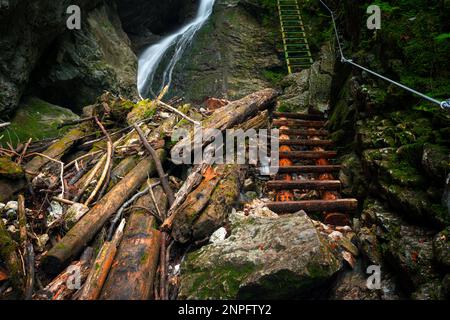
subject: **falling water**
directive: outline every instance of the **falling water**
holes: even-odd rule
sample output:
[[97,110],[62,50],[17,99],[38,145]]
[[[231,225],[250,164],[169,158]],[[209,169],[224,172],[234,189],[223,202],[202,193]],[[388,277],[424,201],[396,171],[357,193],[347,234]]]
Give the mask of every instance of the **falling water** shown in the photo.
[[205,23],[212,13],[215,0],[201,0],[200,6],[194,20],[176,32],[164,38],[158,43],[153,45],[146,49],[139,59],[138,77],[137,81],[138,85],[138,91],[142,97],[147,96],[152,87],[155,74],[162,60],[168,51],[172,48],[173,55],[162,73],[162,78],[161,91],[164,86],[170,85],[172,78],[172,73],[174,68],[188,46],[197,32]]

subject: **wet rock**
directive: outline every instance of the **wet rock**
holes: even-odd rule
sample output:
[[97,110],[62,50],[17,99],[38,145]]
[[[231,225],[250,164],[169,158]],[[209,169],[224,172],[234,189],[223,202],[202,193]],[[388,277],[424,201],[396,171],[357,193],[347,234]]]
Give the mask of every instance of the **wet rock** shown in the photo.
[[328,42],[321,48],[320,57],[310,68],[294,74],[288,75],[281,83],[285,90],[283,95],[279,98],[280,106],[280,110],[294,112],[304,112],[311,108],[321,112],[328,112],[330,97],[330,90],[335,60],[333,48]]
[[2,116],[7,115],[16,108],[32,72],[38,64],[41,57],[56,37],[66,31],[73,34],[67,28],[65,22],[67,18],[66,9],[73,4],[79,5],[83,13],[88,12],[101,1],[94,0],[63,0],[59,1],[49,0],[44,0],[37,2],[22,0],[3,1],[0,10],[0,28],[2,36],[0,47],[2,54],[0,58],[0,111]]
[[363,168],[360,160],[356,153],[352,153],[343,157],[340,162],[342,166],[342,168],[339,174],[339,179],[342,183],[342,190],[341,192],[343,196],[355,197],[364,197],[367,193],[367,184],[366,180],[364,176]]
[[276,298],[311,298],[312,293],[320,295],[320,288],[330,280],[342,267],[342,262],[332,251],[327,242],[322,239],[311,221],[303,211],[297,214],[281,216],[277,218],[262,218],[238,213],[230,215],[231,229],[231,235],[225,240],[215,244],[208,245],[197,251],[189,254],[182,266],[181,285],[179,298],[194,299],[203,299],[208,298],[225,299],[240,298],[244,299],[261,298],[267,299]]
[[[272,44],[273,34],[273,28],[262,23],[252,8],[237,0],[228,0],[217,2],[209,20],[202,29],[198,32],[190,50],[187,50],[175,68],[173,76],[173,82],[174,94],[185,97],[187,101],[204,101],[210,97],[223,98],[230,100],[240,98],[250,93],[268,87],[272,87],[274,80],[284,74],[283,63],[279,58]],[[160,88],[160,81],[155,77],[155,91]],[[265,12],[268,18],[273,12]]]
[[444,230],[436,235],[433,240],[433,250],[434,256],[437,262],[443,267],[448,270],[450,270],[450,226]]
[[362,252],[364,257],[368,259],[371,263],[377,265],[381,265],[381,258],[380,245],[377,238],[376,233],[376,226],[373,226],[373,228],[364,227],[360,228],[357,236],[360,248]]
[[404,213],[404,215],[409,221],[416,222],[426,221],[430,224],[437,226],[447,226],[450,220],[450,216],[445,208],[441,204],[433,203],[430,200],[426,192],[421,190],[408,188],[380,181],[379,185],[382,195],[388,203],[399,210]]

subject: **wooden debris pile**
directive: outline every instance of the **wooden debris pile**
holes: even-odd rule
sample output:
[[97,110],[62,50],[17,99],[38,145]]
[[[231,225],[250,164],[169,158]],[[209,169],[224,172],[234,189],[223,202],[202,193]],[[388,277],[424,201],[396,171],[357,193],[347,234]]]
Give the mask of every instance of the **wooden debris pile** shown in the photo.
[[[6,198],[0,206],[0,297],[26,299],[62,300],[67,299],[169,299],[177,296],[179,263],[186,251],[193,243],[209,237],[226,219],[225,215],[237,199],[246,170],[245,166],[231,165],[210,165],[205,158],[201,164],[175,166],[170,160],[171,136],[174,129],[181,128],[193,131],[194,125],[222,130],[233,128],[252,128],[265,127],[268,117],[267,109],[273,105],[277,93],[269,88],[233,102],[223,100],[211,110],[197,109],[170,101],[166,103],[162,102],[165,91],[156,100],[146,100],[136,103],[105,93],[96,104],[85,108],[82,120],[69,124],[71,128],[65,135],[54,141],[37,142],[29,141],[24,145],[0,149],[0,158],[24,170],[19,175],[23,185]],[[175,144],[179,146],[187,142],[181,141]]]

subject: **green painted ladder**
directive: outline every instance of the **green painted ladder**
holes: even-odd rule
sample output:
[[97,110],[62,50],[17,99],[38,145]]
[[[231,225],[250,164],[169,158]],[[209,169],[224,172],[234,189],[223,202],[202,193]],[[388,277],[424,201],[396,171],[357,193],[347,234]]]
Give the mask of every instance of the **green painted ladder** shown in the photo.
[[301,71],[308,68],[312,65],[313,61],[305,31],[303,22],[302,20],[300,7],[297,0],[278,0],[278,8],[284,49],[287,66],[289,74]]

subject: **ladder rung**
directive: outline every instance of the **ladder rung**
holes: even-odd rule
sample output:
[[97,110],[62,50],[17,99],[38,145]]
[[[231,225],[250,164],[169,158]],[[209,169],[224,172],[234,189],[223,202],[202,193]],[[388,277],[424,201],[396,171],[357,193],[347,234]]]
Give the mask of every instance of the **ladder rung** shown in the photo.
[[267,207],[271,210],[276,213],[294,213],[303,210],[307,212],[339,211],[348,212],[357,210],[358,205],[358,201],[355,199],[339,199],[335,200],[308,200],[300,201],[278,202],[271,202],[267,203]]
[[341,182],[338,180],[295,180],[291,181],[281,180],[275,180],[267,182],[267,186],[269,189],[280,190],[339,190],[341,187]]
[[318,121],[306,120],[288,119],[284,120],[280,119],[274,119],[272,123],[273,123],[274,126],[288,126],[288,127],[292,126],[299,127],[316,128],[320,128],[324,127],[325,123],[325,121]]
[[273,112],[273,116],[276,117],[281,117],[293,119],[306,120],[323,120],[324,118],[325,117],[321,114],[307,114],[297,113],[283,112],[279,112],[275,111],[277,112]]
[[280,138],[279,143],[280,145],[293,146],[309,146],[322,147],[331,146],[334,144],[333,141],[329,140],[307,140],[301,139],[281,140]]
[[318,159],[329,159],[334,158],[337,156],[337,152],[333,151],[290,151],[284,152],[280,151],[279,154],[280,154],[280,158],[295,159],[311,160]]
[[314,165],[306,166],[308,165],[304,165],[302,166],[293,166],[279,167],[278,173],[280,174],[287,173],[330,173],[339,171],[343,167],[340,165]]

